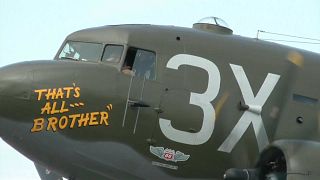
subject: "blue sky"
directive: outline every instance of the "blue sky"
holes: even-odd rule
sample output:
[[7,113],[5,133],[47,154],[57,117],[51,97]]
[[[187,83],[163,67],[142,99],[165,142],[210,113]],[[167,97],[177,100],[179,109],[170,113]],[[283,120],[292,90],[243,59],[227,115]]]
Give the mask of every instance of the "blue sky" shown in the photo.
[[[320,1],[316,0],[241,0],[226,0],[222,1],[214,0],[138,0],[134,1],[124,0],[110,1],[112,0],[92,0],[88,1],[72,0],[34,0],[30,1],[20,0],[0,0],[0,66],[26,60],[52,59],[66,36],[70,33],[80,29],[96,26],[116,24],[133,23],[171,25],[189,27],[203,17],[216,16],[225,20],[233,30],[234,34],[251,37],[256,37],[257,29],[273,32],[320,39]],[[28,160],[0,140],[0,180],[14,179],[40,179],[37,174],[32,162]],[[311,45],[305,44],[289,43],[288,45],[297,47],[320,53],[320,45]]]

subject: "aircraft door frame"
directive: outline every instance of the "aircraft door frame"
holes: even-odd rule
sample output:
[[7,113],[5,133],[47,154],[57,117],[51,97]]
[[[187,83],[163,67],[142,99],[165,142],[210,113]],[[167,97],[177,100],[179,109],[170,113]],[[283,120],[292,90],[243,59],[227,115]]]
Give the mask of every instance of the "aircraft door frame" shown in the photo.
[[[155,79],[156,75],[156,53],[152,51],[146,50],[139,48],[127,47],[127,57],[123,61],[122,76],[126,78],[128,83],[127,88],[125,104],[122,121],[122,129],[125,129],[125,135],[137,136],[137,141],[143,139],[143,142],[147,145],[146,141],[152,137],[154,127],[158,121],[158,114],[157,110],[159,106],[160,99],[161,93],[161,87],[159,82]],[[141,56],[145,55],[148,57],[152,56],[154,58],[154,62],[146,66],[154,68],[149,71],[147,69],[143,69],[147,63],[143,60],[139,63],[143,62],[143,66],[142,68],[135,66],[137,62],[138,53],[143,53],[139,55]],[[135,58],[131,64],[127,62],[129,55],[133,53]],[[131,66],[131,69],[130,69],[126,66]],[[144,52],[148,52],[144,54]]]

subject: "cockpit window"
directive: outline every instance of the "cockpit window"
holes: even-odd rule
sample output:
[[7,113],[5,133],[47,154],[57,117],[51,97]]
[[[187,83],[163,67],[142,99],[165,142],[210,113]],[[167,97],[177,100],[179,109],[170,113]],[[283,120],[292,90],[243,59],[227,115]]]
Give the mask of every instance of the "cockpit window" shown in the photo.
[[72,41],[68,41],[62,50],[59,55],[59,59],[64,60],[62,59],[66,59],[78,61],[83,61],[96,62],[100,61],[101,56],[103,48],[103,45],[98,43],[78,42]]
[[120,45],[106,45],[104,51],[102,58],[102,62],[107,62],[116,63],[120,61],[123,51],[124,47]]
[[155,80],[155,71],[156,59],[156,55],[154,52],[135,48],[129,48],[126,57],[122,70],[123,73],[128,74],[134,75],[134,76],[151,80]]

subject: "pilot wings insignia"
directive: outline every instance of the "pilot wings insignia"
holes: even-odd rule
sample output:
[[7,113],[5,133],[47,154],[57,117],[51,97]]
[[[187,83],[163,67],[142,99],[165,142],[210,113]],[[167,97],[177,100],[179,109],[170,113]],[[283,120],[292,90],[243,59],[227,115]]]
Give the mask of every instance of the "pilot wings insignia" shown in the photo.
[[166,148],[165,150],[163,147],[158,147],[150,146],[150,152],[156,156],[167,161],[177,162],[180,161],[187,161],[189,159],[190,155],[187,155],[179,151],[177,151],[170,149]]
[[162,158],[162,157],[164,153],[164,148],[162,147],[156,147],[150,146],[150,152],[160,158]]

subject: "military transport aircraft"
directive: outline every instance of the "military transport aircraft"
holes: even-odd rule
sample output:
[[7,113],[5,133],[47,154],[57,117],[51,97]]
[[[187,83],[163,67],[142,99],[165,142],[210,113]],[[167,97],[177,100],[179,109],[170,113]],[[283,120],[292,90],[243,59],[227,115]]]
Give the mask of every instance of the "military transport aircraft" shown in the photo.
[[0,134],[2,139],[34,162],[42,180],[67,178],[71,180],[128,179],[215,179],[238,180],[274,179],[295,180],[320,180],[320,142],[319,79],[320,55],[310,52],[256,39],[237,36],[219,18],[213,18],[214,24],[201,21],[190,28],[150,25],[119,25],[105,26],[81,30],[70,34],[65,40],[53,60],[30,61],[10,65],[0,68]]

